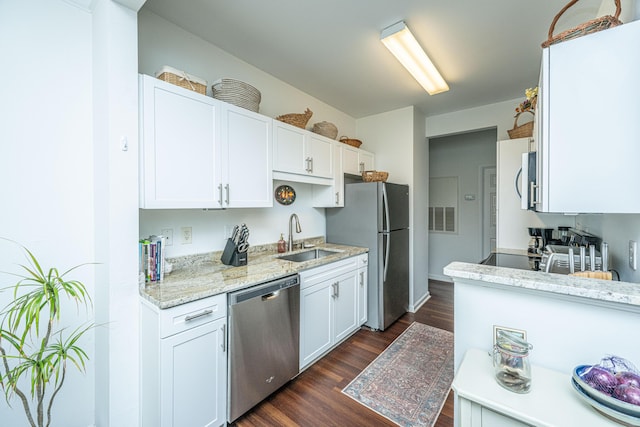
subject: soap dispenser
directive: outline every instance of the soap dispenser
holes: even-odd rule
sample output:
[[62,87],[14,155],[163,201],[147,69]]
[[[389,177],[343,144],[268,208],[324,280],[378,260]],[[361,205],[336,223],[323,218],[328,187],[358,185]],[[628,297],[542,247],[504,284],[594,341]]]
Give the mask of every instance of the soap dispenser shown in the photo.
[[277,243],[277,251],[278,253],[282,253],[286,252],[286,241],[284,240],[283,233],[281,233],[280,239]]

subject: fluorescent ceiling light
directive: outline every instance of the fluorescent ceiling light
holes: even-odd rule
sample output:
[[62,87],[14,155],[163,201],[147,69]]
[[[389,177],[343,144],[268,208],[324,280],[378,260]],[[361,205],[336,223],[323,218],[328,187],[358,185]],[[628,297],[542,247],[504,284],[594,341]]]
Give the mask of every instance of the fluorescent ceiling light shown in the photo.
[[398,60],[410,73],[430,95],[448,91],[449,87],[436,68],[419,44],[403,21],[401,21],[381,31],[381,40],[384,44],[394,55]]

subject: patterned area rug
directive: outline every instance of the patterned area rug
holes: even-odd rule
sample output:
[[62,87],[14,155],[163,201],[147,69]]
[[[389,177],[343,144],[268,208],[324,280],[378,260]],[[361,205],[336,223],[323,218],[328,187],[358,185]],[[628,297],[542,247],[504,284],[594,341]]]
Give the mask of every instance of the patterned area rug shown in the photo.
[[452,384],[453,376],[453,333],[415,322],[414,322],[343,390],[345,394],[397,424],[401,426],[433,426],[443,406]]

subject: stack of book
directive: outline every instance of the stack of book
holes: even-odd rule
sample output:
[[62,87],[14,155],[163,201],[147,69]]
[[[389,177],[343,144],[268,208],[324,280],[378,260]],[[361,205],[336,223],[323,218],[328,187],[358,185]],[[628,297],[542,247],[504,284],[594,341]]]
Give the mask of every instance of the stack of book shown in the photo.
[[139,263],[140,273],[145,275],[145,283],[162,281],[164,277],[164,267],[165,263],[164,256],[164,237],[162,236],[153,235],[139,241]]

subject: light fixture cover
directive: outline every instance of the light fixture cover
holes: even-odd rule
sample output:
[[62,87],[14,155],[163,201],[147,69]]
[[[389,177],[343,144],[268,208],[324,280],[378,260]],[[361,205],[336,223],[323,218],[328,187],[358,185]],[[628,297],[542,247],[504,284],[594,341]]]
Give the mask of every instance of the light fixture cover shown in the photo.
[[410,73],[430,95],[448,91],[449,87],[432,62],[412,34],[404,22],[401,21],[382,30],[380,38],[383,43],[394,55],[398,60]]

